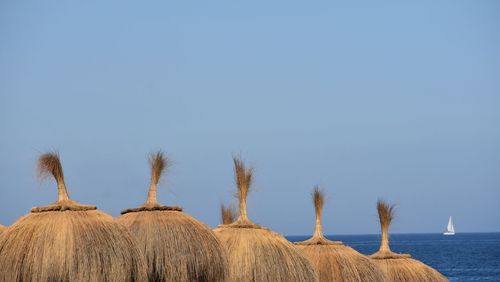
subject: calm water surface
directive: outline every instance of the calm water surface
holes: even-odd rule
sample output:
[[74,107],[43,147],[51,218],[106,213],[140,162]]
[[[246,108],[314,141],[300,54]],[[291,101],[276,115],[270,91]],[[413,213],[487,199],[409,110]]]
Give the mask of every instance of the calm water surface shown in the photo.
[[[451,236],[444,236],[441,234],[395,234],[391,235],[391,249],[396,252],[407,253],[411,254],[413,258],[417,259],[433,267],[445,275],[452,281],[500,281],[500,233],[464,233]],[[342,241],[353,248],[364,254],[371,254],[378,250],[380,240],[379,235],[339,235],[335,236],[327,236],[329,239]],[[288,239],[293,242],[305,240],[310,236],[287,236]]]

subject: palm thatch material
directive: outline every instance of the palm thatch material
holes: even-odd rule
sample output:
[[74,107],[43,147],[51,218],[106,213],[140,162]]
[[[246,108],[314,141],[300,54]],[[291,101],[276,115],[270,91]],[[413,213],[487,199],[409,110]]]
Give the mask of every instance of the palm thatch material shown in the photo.
[[144,281],[146,277],[146,267],[144,259],[134,240],[124,227],[115,222],[112,216],[100,211],[96,210],[95,206],[82,205],[71,200],[68,196],[64,180],[62,168],[57,154],[49,153],[41,156],[39,160],[39,170],[42,175],[49,173],[53,175],[58,185],[58,201],[48,206],[33,208],[31,213],[24,216],[19,219],[2,233],[0,237],[0,281]]
[[239,201],[240,214],[238,219],[232,223],[219,225],[214,231],[226,248],[229,258],[229,265],[230,281],[317,281],[317,276],[312,266],[304,255],[293,244],[288,241],[281,235],[254,223],[248,219],[246,207],[246,200],[251,184],[253,177],[253,168],[247,168],[242,160],[238,158],[234,158],[234,163],[235,177],[238,190],[237,196]]
[[6,228],[6,227],[0,224],[0,235]]
[[417,260],[411,258],[410,254],[401,254],[392,252],[389,246],[389,227],[394,217],[394,205],[390,205],[380,199],[377,203],[377,209],[379,217],[381,229],[381,243],[379,251],[370,256],[373,262],[381,269],[384,274],[386,281],[448,281],[448,279],[436,270]]
[[341,282],[350,281],[383,281],[384,277],[382,273],[379,269],[370,259],[351,248],[338,241],[330,241],[323,236],[322,227],[322,210],[324,203],[324,193],[316,186],[313,191],[312,198],[315,209],[316,221],[314,234],[310,239],[305,241],[296,243],[297,246],[303,250],[306,256],[311,262],[315,269],[318,275],[319,281],[337,281]]
[[183,212],[180,207],[161,206],[157,201],[156,194],[158,183],[168,164],[168,159],[161,151],[152,155],[150,159],[151,173],[151,182],[146,203],[140,208],[124,210],[117,221],[127,227],[136,239],[147,261],[148,277],[149,281],[226,281],[228,272],[227,257],[222,245],[209,227]]
[[237,213],[234,207],[232,206],[225,206],[223,203],[221,206],[221,220],[222,224],[230,224],[234,222],[237,218]]

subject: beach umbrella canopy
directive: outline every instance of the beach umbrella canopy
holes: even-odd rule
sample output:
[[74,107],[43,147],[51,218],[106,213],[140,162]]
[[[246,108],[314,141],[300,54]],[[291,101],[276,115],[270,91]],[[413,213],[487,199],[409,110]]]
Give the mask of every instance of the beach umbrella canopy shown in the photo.
[[125,228],[116,222],[112,216],[98,210],[93,206],[80,204],[70,199],[67,192],[62,168],[58,155],[54,153],[43,154],[39,159],[38,166],[40,175],[51,175],[55,178],[58,188],[58,200],[52,204],[33,208],[30,213],[22,217],[4,231],[0,237],[0,281],[144,281],[146,277],[146,268],[144,259],[134,240]]
[[377,207],[381,228],[381,244],[379,250],[369,257],[377,264],[384,274],[386,281],[448,281],[448,279],[436,270],[425,264],[417,260],[411,258],[410,254],[401,254],[392,252],[389,246],[389,227],[394,217],[394,206],[387,203],[381,200],[377,201]]
[[162,174],[168,166],[170,160],[161,152],[157,152],[150,157],[151,179],[147,200],[144,205],[138,208],[124,210],[117,221],[127,227],[136,239],[140,248],[145,256],[147,264],[149,281],[226,281],[228,272],[227,257],[223,246],[209,227],[183,212],[182,208],[174,206],[164,206],[159,204],[156,197],[158,183]]
[[224,224],[220,225],[214,230],[217,235],[225,246],[229,257],[230,281],[318,281],[313,267],[301,251],[279,234],[258,225],[249,220],[247,215],[246,202],[247,197],[253,178],[253,169],[247,168],[242,160],[238,158],[234,158],[234,166],[240,215],[237,220],[229,224]]
[[316,186],[313,191],[312,196],[316,218],[315,230],[313,236],[308,240],[296,243],[297,247],[301,248],[314,267],[318,275],[319,281],[337,281],[341,282],[350,281],[383,281],[383,274],[373,262],[367,257],[363,255],[339,241],[331,241],[325,238],[322,231],[322,211],[324,203],[324,193]]

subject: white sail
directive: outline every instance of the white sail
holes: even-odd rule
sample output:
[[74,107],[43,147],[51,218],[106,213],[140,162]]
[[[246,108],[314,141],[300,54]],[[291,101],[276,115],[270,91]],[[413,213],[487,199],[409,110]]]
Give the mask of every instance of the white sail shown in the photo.
[[452,220],[452,217],[450,216],[447,228],[448,233],[449,232],[453,232],[454,234],[454,228]]
[[450,215],[449,219],[446,232],[444,232],[444,235],[454,235],[455,233],[454,227],[453,225],[452,218]]

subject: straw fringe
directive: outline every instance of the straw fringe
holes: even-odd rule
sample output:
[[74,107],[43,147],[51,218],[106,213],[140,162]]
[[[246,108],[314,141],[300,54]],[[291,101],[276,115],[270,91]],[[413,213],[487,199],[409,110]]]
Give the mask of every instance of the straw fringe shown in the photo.
[[379,220],[381,227],[381,243],[379,251],[370,256],[372,260],[382,271],[386,281],[394,282],[399,281],[407,282],[414,281],[448,281],[448,279],[436,270],[417,260],[411,258],[410,254],[400,254],[392,252],[389,245],[389,227],[395,215],[394,205],[391,205],[382,200],[377,200],[377,209],[379,216]]
[[97,210],[89,211],[49,211],[41,213],[31,213],[22,217],[5,231],[0,238],[0,281],[146,281],[146,265],[143,257],[129,233],[109,215]]
[[208,227],[185,213],[174,211],[143,211],[124,214],[116,220],[129,229],[146,257],[149,281],[226,281],[228,273],[227,257],[223,247],[218,239]]
[[237,218],[237,213],[234,207],[235,206],[226,206],[223,204],[221,204],[221,220],[222,224],[230,224],[234,222]]
[[384,281],[384,276],[380,269],[368,258],[350,247],[340,244],[319,244],[315,245],[309,244],[296,244],[302,250],[313,266],[317,274],[320,281],[345,282],[349,281],[356,282],[378,282]]
[[231,225],[221,225],[213,231],[217,236],[225,247],[228,254],[229,262],[229,281],[257,281],[261,282],[282,281],[317,281],[317,276],[312,266],[305,256],[294,246],[282,236],[265,228],[243,228]]
[[0,235],[6,228],[6,227],[0,224]]
[[396,282],[431,281],[435,281],[439,282],[443,281],[448,281],[448,279],[440,273],[434,269],[419,261],[411,258],[387,258],[383,259],[373,259],[374,263],[381,269],[385,277],[385,281],[392,282]]

